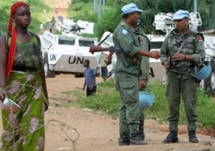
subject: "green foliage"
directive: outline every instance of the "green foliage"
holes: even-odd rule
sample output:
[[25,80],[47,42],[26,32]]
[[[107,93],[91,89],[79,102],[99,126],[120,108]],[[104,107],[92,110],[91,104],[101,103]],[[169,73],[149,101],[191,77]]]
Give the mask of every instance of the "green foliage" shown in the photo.
[[67,15],[68,13],[68,18],[71,18],[75,20],[84,20],[92,22],[96,22],[97,20],[97,16],[93,11],[93,3],[91,2],[75,1],[75,3],[71,5],[70,5]]
[[190,11],[193,11],[193,0],[174,0],[173,3],[174,8],[173,12],[177,11],[178,9],[182,9]]
[[[75,104],[83,108],[89,108],[109,114],[113,116],[117,116],[118,114],[119,105],[120,97],[118,92],[116,91],[113,80],[109,80],[102,83],[98,84],[98,90],[96,95],[94,96],[87,97],[83,96],[80,92],[73,92],[78,101]],[[165,86],[159,83],[152,83],[154,84],[149,84],[147,88],[147,91],[152,93],[156,95],[155,100],[153,106],[145,110],[145,117],[155,119],[160,122],[167,122],[168,112],[168,103],[165,94],[166,89]],[[198,126],[208,128],[210,128],[215,125],[215,113],[214,115],[215,102],[211,100],[210,96],[209,96],[202,91],[200,89],[198,92],[197,110],[198,116]],[[187,124],[186,113],[185,115],[183,100],[181,100],[180,111],[180,118],[179,123],[183,124]]]
[[162,12],[171,12],[174,10],[174,6],[175,0],[174,2],[171,0],[164,0],[166,1],[162,0],[159,0],[156,4],[156,9],[161,11]]
[[214,112],[215,106],[215,101],[212,101],[209,95],[205,95],[202,91],[199,91],[197,106],[197,111],[199,116],[198,117],[199,120],[198,120],[200,124],[200,126],[209,128],[210,127],[215,125],[215,116]]
[[81,34],[81,36],[88,38],[97,38],[95,34],[89,34],[83,33],[85,34]]
[[144,11],[144,14],[143,12],[141,16],[142,20],[142,26],[145,33],[152,33],[150,32],[155,31],[153,26],[152,25],[152,24],[154,20],[154,15],[157,13],[152,9],[148,9]]
[[144,111],[146,112],[145,115],[146,117],[156,119],[162,121],[166,121],[168,114],[168,103],[166,99],[165,92],[165,86],[159,83],[155,84],[149,84],[146,91],[150,92],[154,94],[155,94],[155,100],[152,107],[149,108]]
[[[174,12],[173,13],[180,9],[184,9],[189,11],[192,12],[194,7],[193,0],[137,0],[107,0],[106,3],[105,13],[101,16],[101,20],[97,23],[97,14],[93,12],[93,5],[92,1],[86,0],[74,0],[73,3],[70,8],[70,12],[67,14],[71,14],[70,18],[73,18],[77,20],[79,19],[96,22],[96,35],[100,38],[104,31],[113,31],[117,24],[119,23],[121,14],[120,15],[121,8],[123,5],[133,2],[131,3],[136,3],[138,7],[144,10],[144,11],[141,16],[142,19],[144,32],[147,33],[155,32],[155,30],[152,24],[154,20],[154,15],[159,12],[163,12],[165,13],[170,12]],[[206,0],[208,1],[201,0],[203,1],[198,1],[198,10],[200,13],[202,20],[203,24],[200,28],[200,30],[204,30],[212,28],[214,28],[215,22],[215,14],[213,10],[215,6],[215,1],[213,0]]]
[[215,14],[213,10],[215,6],[215,1],[211,1],[209,0],[207,1],[200,1],[199,10],[199,12],[201,16],[203,25],[202,24],[202,29],[208,29],[208,28],[210,29],[215,27],[214,24],[215,26]]
[[[193,0],[143,0],[145,1],[139,0],[125,0],[127,1],[121,0],[116,0],[115,2],[116,10],[117,8],[119,13],[121,8],[124,5],[132,2],[137,4],[138,7],[144,10],[142,14],[143,26],[144,32],[147,33],[155,32],[155,30],[152,24],[154,20],[154,15],[159,12],[165,12],[163,13],[173,12],[173,13],[180,9],[184,9],[193,12],[194,7]],[[203,24],[200,28],[200,30],[205,30],[209,29],[214,28],[215,22],[215,14],[213,10],[215,6],[215,1],[211,0],[206,0],[208,1],[201,0],[203,1],[198,1],[198,12],[200,13],[202,20]],[[100,32],[104,31],[105,29],[106,28],[100,29],[102,28],[99,28]]]
[[117,25],[120,21],[121,17],[119,10],[115,8],[110,8],[108,9],[107,9],[105,13],[102,15],[100,20],[95,26],[95,30],[96,34],[98,37],[100,39],[102,35],[105,31],[108,31],[113,32]]
[[83,3],[82,2],[87,3],[91,1],[92,0],[73,0],[73,4],[77,3],[81,3],[79,2]]
[[[105,8],[105,12],[106,13],[102,14],[101,19],[100,21],[97,21],[97,13],[94,12],[93,3],[91,2],[84,2],[80,0],[76,0],[69,8],[68,15],[68,17],[73,19],[76,20],[84,20],[97,23],[95,25],[95,35],[92,36],[94,36],[101,37],[104,31],[108,31],[106,30],[113,32],[113,31],[120,20],[120,12],[118,8],[106,6],[108,7]],[[106,2],[108,3],[112,2],[110,1]]]

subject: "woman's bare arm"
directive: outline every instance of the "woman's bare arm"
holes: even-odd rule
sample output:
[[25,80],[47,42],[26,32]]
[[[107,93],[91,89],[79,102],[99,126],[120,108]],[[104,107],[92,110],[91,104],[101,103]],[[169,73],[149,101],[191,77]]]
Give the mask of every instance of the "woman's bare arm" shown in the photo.
[[6,45],[6,41],[5,37],[1,36],[3,37],[0,37],[0,101],[3,101],[7,95],[6,88],[5,90],[6,84],[6,72],[7,58],[6,49],[7,49]]
[[1,88],[5,88],[6,80],[6,70],[7,60],[6,47],[7,49],[6,44],[6,40],[4,36],[3,36],[1,37],[0,38],[0,86]]

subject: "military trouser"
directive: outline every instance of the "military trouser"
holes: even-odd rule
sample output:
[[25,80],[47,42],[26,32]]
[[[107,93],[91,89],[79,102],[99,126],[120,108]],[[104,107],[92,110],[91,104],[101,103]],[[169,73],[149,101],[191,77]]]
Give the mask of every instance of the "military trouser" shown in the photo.
[[120,128],[120,136],[125,135],[134,136],[138,135],[139,131],[140,119],[140,111],[138,93],[138,83],[139,81],[138,76],[132,75],[125,73],[117,73],[115,74],[116,82],[116,86],[118,90],[120,93],[120,108],[119,112]]
[[169,105],[169,118],[168,116],[169,123],[169,127],[170,131],[177,131],[178,129],[179,113],[180,99],[180,95],[181,93],[184,101],[184,106],[188,123],[188,129],[189,131],[194,130],[196,130],[196,126],[197,116],[196,111],[197,91],[197,83],[196,83],[194,78],[184,79],[182,78],[184,77],[178,78],[177,78],[173,76],[168,76],[167,91],[167,93],[166,93]]
[[[140,108],[140,115],[139,119],[140,121],[139,128],[139,132],[140,136],[142,136],[144,140],[144,109],[142,108]],[[140,91],[144,91],[145,88],[141,89],[138,90]]]

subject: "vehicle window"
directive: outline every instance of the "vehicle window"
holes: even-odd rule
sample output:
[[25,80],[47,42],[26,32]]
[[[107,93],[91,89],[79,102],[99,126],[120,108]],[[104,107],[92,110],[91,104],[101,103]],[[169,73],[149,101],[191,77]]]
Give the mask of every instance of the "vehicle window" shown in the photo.
[[65,45],[75,45],[75,39],[59,39],[58,42],[58,44]]
[[151,46],[151,49],[160,49],[162,45],[162,42],[158,41],[159,42],[150,42]]
[[80,46],[85,46],[85,47],[94,45],[94,41],[90,40],[81,40],[80,38],[79,43]]

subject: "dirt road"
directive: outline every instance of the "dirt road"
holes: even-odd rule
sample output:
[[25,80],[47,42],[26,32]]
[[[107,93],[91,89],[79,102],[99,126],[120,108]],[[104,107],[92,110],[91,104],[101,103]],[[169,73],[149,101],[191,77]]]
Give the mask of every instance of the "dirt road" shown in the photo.
[[[180,143],[176,144],[171,144],[165,145],[161,142],[166,136],[168,132],[160,130],[167,130],[167,125],[159,125],[156,121],[150,120],[146,120],[145,125],[146,139],[149,144],[146,146],[126,146],[120,147],[117,145],[118,141],[118,119],[113,119],[105,115],[86,109],[80,109],[72,107],[57,107],[56,105],[69,100],[73,102],[73,98],[65,98],[65,96],[62,92],[70,90],[78,89],[78,87],[82,87],[83,82],[83,78],[75,78],[70,75],[61,75],[54,78],[47,79],[48,86],[50,98],[53,98],[55,103],[52,105],[46,115],[46,121],[54,119],[65,123],[71,127],[76,129],[80,135],[79,139],[75,145],[75,150],[78,151],[144,151],[189,151],[202,151],[208,149],[215,150],[215,138],[211,138],[210,136],[201,135],[197,134],[200,140],[200,144],[194,144],[188,143],[187,138],[187,133],[179,135]],[[47,137],[46,142],[46,151],[56,151],[63,150],[73,151],[73,146],[71,142],[67,139],[63,133],[63,131],[59,129],[59,125],[56,124],[52,125],[48,125],[46,133]],[[77,136],[72,129],[67,132],[68,135]],[[97,80],[101,82],[101,79]],[[181,129],[185,129],[182,126]],[[61,100],[64,98],[66,100]]]
[[[124,146],[122,147],[118,146],[118,137],[119,135],[118,130],[119,126],[118,123],[118,119],[112,119],[111,117],[92,111],[88,109],[82,109],[76,108],[71,105],[68,105],[68,102],[74,101],[74,98],[69,98],[62,92],[74,90],[79,90],[79,87],[82,87],[83,83],[83,78],[76,78],[71,75],[60,75],[55,78],[51,78],[47,79],[48,90],[49,94],[50,100],[51,105],[49,109],[46,113],[46,147],[45,151],[210,151],[206,149],[210,149],[215,151],[215,139],[209,136],[197,134],[201,143],[195,144],[188,143],[187,138],[187,133],[179,135],[180,143],[163,145],[162,140],[167,136],[167,125],[159,125],[156,121],[152,120],[146,120],[145,125],[146,140],[149,144],[145,146]],[[75,140],[79,134],[80,135],[78,140],[73,142],[69,139]],[[0,127],[0,133],[2,132],[1,125]],[[101,78],[96,81],[101,82]]]
[[[159,125],[155,120],[149,120],[145,121],[145,126],[146,140],[149,144],[145,146],[128,146],[118,147],[118,139],[119,135],[118,131],[119,127],[118,123],[119,123],[118,119],[112,119],[111,117],[92,111],[88,109],[79,109],[74,107],[70,105],[67,106],[68,102],[74,101],[74,98],[69,98],[63,94],[64,91],[78,90],[82,87],[83,83],[83,78],[75,78],[71,75],[60,75],[55,78],[51,78],[47,79],[47,83],[49,96],[50,100],[50,105],[49,109],[46,113],[46,147],[45,151],[215,151],[215,139],[209,136],[197,134],[201,143],[195,144],[188,143],[187,138],[187,133],[179,135],[180,142],[176,144],[163,144],[162,141],[167,135],[167,125]],[[64,7],[65,3],[64,0],[46,0],[47,4],[53,7],[53,15],[59,15],[66,16],[66,11],[67,7]],[[0,126],[0,136],[2,132],[1,123]],[[55,8],[59,8],[57,13],[55,12]],[[102,81],[98,78],[98,82]],[[183,126],[181,129],[185,129]],[[79,138],[76,140],[74,139]]]
[[58,16],[63,16],[65,19],[67,16],[67,10],[72,1],[73,0],[45,0],[45,2],[51,9],[52,7],[53,13],[52,17],[53,15],[56,19],[57,17]]

